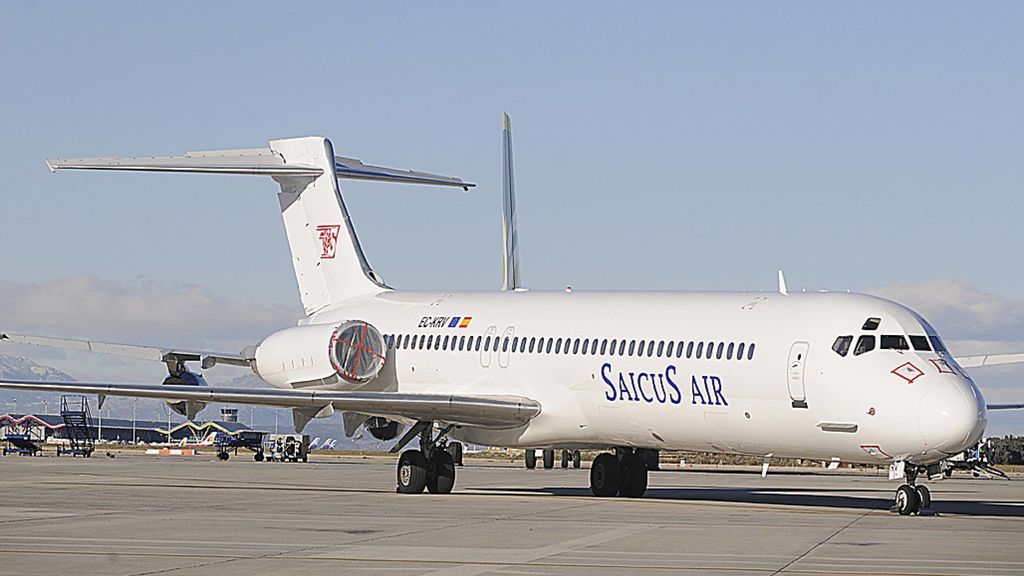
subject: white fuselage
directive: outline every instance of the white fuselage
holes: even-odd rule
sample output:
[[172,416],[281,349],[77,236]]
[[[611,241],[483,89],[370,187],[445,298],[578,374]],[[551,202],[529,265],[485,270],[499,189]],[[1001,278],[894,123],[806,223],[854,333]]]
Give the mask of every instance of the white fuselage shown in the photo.
[[[518,395],[539,401],[543,410],[527,425],[514,429],[459,428],[451,435],[473,443],[496,446],[569,448],[623,446],[721,452],[872,463],[900,460],[928,464],[960,451],[980,439],[986,423],[985,403],[977,387],[944,349],[933,329],[919,315],[896,303],[866,295],[835,293],[574,293],[564,292],[430,293],[388,291],[349,300],[313,315],[303,325],[269,336],[260,347],[277,340],[273,352],[257,353],[260,376],[278,388],[354,388],[337,380],[325,355],[332,328],[344,320],[364,320],[379,329],[389,343],[385,369],[362,389],[410,392]],[[926,350],[880,349],[882,337],[932,337]],[[860,336],[875,336],[875,349],[855,355]],[[840,355],[832,347],[841,336],[852,336],[848,353]],[[879,320],[876,330],[863,329],[869,317]]]

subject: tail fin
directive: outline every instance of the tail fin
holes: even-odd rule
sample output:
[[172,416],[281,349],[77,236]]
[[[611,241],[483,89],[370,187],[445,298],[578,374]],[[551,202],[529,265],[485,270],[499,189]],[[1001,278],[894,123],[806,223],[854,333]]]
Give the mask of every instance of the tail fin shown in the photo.
[[515,196],[511,128],[510,118],[507,113],[503,115],[503,258],[503,273],[502,290],[506,291],[521,288],[520,281],[518,251],[518,238],[516,222],[516,200]]
[[331,142],[322,136],[271,140],[269,149],[232,150],[188,153],[182,156],[150,158],[93,158],[47,161],[51,170],[68,169],[270,175],[280,186],[279,200],[302,302],[308,315],[344,299],[388,289],[384,282],[370,267],[360,246],[337,183],[339,178],[463,187],[467,189],[474,185],[452,177],[364,165],[358,160],[335,156]]
[[271,149],[287,163],[315,166],[323,171],[317,176],[273,176],[282,189],[278,195],[301,297],[305,310],[309,314],[348,297],[377,292],[387,288],[383,281],[370,267],[362,250],[338,187],[333,149],[330,141],[320,136],[270,141]]

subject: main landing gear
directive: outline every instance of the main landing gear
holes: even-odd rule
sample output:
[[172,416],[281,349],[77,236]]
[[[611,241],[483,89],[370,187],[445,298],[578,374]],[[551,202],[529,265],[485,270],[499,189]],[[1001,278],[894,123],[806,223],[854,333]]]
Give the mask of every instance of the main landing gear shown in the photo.
[[648,472],[646,464],[642,456],[636,450],[629,448],[616,448],[614,453],[602,453],[595,458],[591,466],[590,482],[593,495],[601,497],[618,496],[638,498],[643,496],[646,491],[648,482]]
[[[419,494],[425,490],[434,494],[449,494],[455,485],[455,461],[452,454],[447,448],[447,435],[454,426],[449,426],[441,430],[434,437],[432,423],[421,423],[409,432],[418,432],[420,441],[420,450],[406,450],[401,454],[397,469],[397,483],[396,492],[407,494]],[[402,439],[407,443],[412,437]],[[405,444],[400,441],[399,447]]]
[[923,485],[915,485],[919,467],[907,464],[905,470],[907,483],[899,487],[896,492],[894,505],[890,510],[903,515],[933,513],[931,509],[931,497],[929,489]]

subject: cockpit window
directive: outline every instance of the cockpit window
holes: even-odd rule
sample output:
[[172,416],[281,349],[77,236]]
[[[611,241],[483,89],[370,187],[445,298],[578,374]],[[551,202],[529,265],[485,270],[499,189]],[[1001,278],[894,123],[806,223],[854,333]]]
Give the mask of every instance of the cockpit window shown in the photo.
[[836,353],[842,357],[844,357],[848,354],[853,338],[852,336],[839,336],[835,341],[832,348]]
[[862,329],[868,331],[875,330],[879,327],[881,319],[876,317],[869,317],[865,322],[862,327]]
[[941,339],[937,336],[933,335],[929,335],[929,339],[932,345],[935,352],[940,353],[946,353],[947,349]]
[[856,356],[872,351],[875,347],[875,337],[872,335],[861,335],[858,340],[853,354]]
[[909,336],[912,345],[915,351],[931,351],[931,348],[929,344],[927,336],[913,335]]
[[880,338],[880,349],[909,350],[909,346],[905,337],[901,335],[882,335]]

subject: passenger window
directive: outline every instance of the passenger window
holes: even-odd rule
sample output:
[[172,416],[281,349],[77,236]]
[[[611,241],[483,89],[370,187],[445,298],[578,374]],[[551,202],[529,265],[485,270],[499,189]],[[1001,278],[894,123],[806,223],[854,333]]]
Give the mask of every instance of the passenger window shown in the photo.
[[904,336],[900,335],[882,335],[880,338],[880,349],[909,350],[909,346]]
[[653,340],[648,343],[647,351],[647,355],[648,357],[653,356],[655,347],[655,343]]
[[536,342],[536,338],[535,337],[531,337],[529,343],[529,347],[528,349],[530,353],[534,353],[535,349]]
[[865,322],[862,327],[863,330],[868,331],[876,330],[879,327],[881,319],[876,317],[869,317]]
[[[601,341],[600,352],[601,355],[605,355],[606,353],[608,341],[606,338]],[[614,345],[613,343],[613,347],[614,349]]]
[[449,348],[449,344],[450,336],[445,335],[444,342],[442,348],[444,350],[448,350]]
[[616,355],[617,341],[616,339],[612,339],[610,345],[609,352],[607,352],[611,355]]
[[686,355],[687,359],[692,358],[694,346],[694,341],[693,343],[692,341],[687,344]]
[[717,347],[716,354],[716,359],[722,359],[723,353],[724,345],[725,344],[720,342]]
[[734,349],[735,347],[735,343],[731,342],[730,342],[728,346],[726,354],[726,359],[730,361],[733,357]]
[[709,342],[706,347],[706,359],[710,359],[713,357],[714,351],[714,342]]
[[629,356],[633,356],[636,348],[636,342],[635,340],[631,340],[629,344],[628,354]]
[[737,360],[742,360],[744,355],[745,347],[745,343],[739,343],[737,350],[736,356]]
[[573,354],[578,354],[579,352],[580,345],[580,341],[578,338],[573,340]]
[[854,350],[854,355],[857,356],[872,351],[875,347],[875,337],[872,335],[863,335],[858,338],[856,346]]
[[477,336],[475,340],[475,345],[474,350],[476,351],[480,351],[481,347],[482,340],[482,336]]
[[[700,341],[697,345],[695,357],[699,360],[703,355],[704,343]],[[689,353],[688,356],[689,358]]]
[[487,336],[484,343],[484,351],[490,351],[491,349],[491,344],[492,338],[491,336]]
[[620,356],[624,356],[626,351],[626,342],[627,341],[623,340],[619,342],[618,355]]
[[750,360],[753,358],[755,349],[755,343],[750,343],[747,354],[747,359]]
[[519,350],[520,354],[526,351],[527,341],[528,340],[524,337],[520,340]]
[[502,340],[502,352],[507,352],[509,348],[509,338],[505,336]]
[[852,336],[839,336],[835,341],[832,348],[834,352],[835,352],[842,357],[846,357],[849,351],[853,338]]
[[927,336],[914,335],[909,336],[912,345],[915,351],[924,351],[926,352],[931,351]]
[[552,348],[554,343],[554,339],[553,338],[549,338],[547,342],[546,351],[546,353],[550,354],[552,352]]
[[684,352],[684,342],[680,341],[677,346],[676,349],[676,358],[681,358]]
[[[645,341],[641,339],[637,348],[636,353],[637,356],[644,356]],[[631,354],[632,356],[632,352],[631,350]]]
[[590,340],[588,339],[584,339],[582,343],[581,354],[586,355],[590,346]]
[[[665,351],[665,357],[671,357],[673,353],[674,349],[675,343],[674,341],[669,341],[667,345],[667,347]],[[659,351],[659,357],[661,354],[660,349]]]

